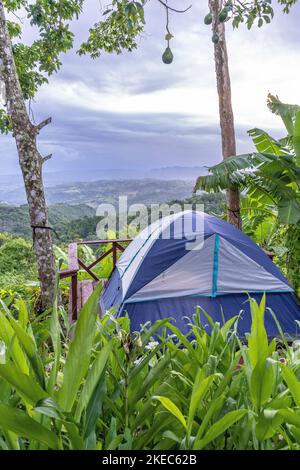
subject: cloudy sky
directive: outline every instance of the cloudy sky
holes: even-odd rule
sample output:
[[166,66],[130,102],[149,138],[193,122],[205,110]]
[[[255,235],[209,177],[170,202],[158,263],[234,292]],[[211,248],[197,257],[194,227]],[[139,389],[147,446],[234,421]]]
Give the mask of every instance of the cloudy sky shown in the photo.
[[[62,58],[63,67],[37,95],[33,110],[36,121],[52,115],[53,123],[42,132],[39,141],[43,154],[53,153],[53,159],[47,163],[46,172],[58,172],[70,175],[77,179],[84,169],[101,175],[101,170],[116,169],[147,169],[171,166],[205,166],[213,164],[220,160],[220,137],[218,115],[218,106],[210,28],[204,25],[203,18],[207,12],[207,0],[191,0],[194,8],[184,15],[171,14],[171,29],[175,37],[171,44],[175,59],[173,64],[168,66],[162,63],[161,56],[164,50],[165,21],[164,10],[156,0],[150,0],[146,10],[147,27],[139,42],[138,51],[115,56],[104,54],[96,62],[87,57],[80,57],[73,51]],[[265,128],[279,136],[281,131],[280,120],[271,114],[266,107],[266,98],[268,91],[278,95],[285,102],[300,103],[299,75],[300,71],[299,49],[300,41],[300,9],[297,5],[289,16],[281,14],[280,9],[276,7],[276,16],[271,25],[249,31],[244,27],[233,32],[229,23],[227,33],[238,149],[240,153],[253,148],[246,132],[251,127]],[[0,136],[0,175],[18,174],[18,164],[14,143],[11,137]],[[100,16],[101,4],[98,0],[87,0],[84,14],[79,22],[72,26],[76,34],[76,45],[86,38],[89,26]],[[25,26],[24,41],[31,41],[33,32]],[[173,0],[173,6],[188,5],[189,0]]]

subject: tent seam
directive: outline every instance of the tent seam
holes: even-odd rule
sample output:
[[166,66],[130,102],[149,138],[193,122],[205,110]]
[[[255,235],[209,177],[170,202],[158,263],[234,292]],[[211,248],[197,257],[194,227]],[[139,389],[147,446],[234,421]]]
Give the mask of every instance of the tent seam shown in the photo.
[[214,299],[217,295],[217,287],[218,277],[219,249],[219,243],[220,245],[219,239],[219,235],[215,233],[214,248],[214,252],[213,271],[212,290],[212,296]]

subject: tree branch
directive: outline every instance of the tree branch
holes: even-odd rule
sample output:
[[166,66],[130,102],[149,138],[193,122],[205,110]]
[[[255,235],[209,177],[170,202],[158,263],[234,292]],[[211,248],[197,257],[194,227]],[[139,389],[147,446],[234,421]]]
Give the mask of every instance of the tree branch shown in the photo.
[[49,118],[43,121],[39,124],[36,126],[35,127],[36,134],[40,134],[39,133],[44,127],[48,125],[52,122],[52,118],[50,116]]
[[177,13],[184,13],[188,11],[188,10],[192,8],[192,5],[189,5],[186,9],[182,10],[179,10],[169,6],[166,2],[162,0],[158,0],[158,2],[162,4],[166,9]]
[[44,164],[44,163],[52,158],[52,154],[50,154],[44,157],[42,157],[42,164]]

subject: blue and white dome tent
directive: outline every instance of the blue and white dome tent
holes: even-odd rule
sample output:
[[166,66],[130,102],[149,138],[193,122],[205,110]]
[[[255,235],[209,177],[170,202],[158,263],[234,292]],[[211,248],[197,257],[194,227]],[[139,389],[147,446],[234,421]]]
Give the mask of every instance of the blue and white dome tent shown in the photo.
[[[300,320],[300,306],[291,286],[280,271],[263,250],[242,232],[226,222],[205,213],[193,211],[185,211],[156,221],[138,235],[126,249],[117,264],[101,297],[100,306],[103,313],[115,306],[119,316],[128,311],[131,322],[132,331],[137,331],[145,322],[171,317],[176,320],[176,325],[185,333],[187,326],[185,317],[191,318],[199,305],[215,320],[222,323],[222,311],[226,321],[242,311],[238,324],[238,333],[242,338],[250,330],[251,320],[249,295],[260,302],[263,292],[267,293],[267,306],[273,310],[285,334],[295,338],[297,331],[296,320]],[[267,312],[265,318],[267,332],[270,337],[278,336],[278,330],[272,315]],[[203,321],[207,325],[207,320],[203,314]]]

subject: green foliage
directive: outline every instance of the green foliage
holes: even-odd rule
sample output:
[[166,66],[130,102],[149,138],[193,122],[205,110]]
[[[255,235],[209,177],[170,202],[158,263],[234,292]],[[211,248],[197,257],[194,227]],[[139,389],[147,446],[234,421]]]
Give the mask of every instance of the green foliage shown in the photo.
[[9,33],[12,39],[13,38],[21,37],[22,30],[20,25],[18,23],[10,21],[8,21],[7,24]]
[[284,7],[283,10],[285,13],[289,13],[292,6],[296,4],[297,2],[297,0],[278,0],[278,3]]
[[238,28],[241,23],[245,23],[249,30],[255,23],[258,27],[262,27],[264,23],[269,24],[273,18],[274,14],[274,11],[272,7],[272,0],[254,0],[251,2],[239,2],[233,0],[232,5],[232,23],[234,28]]
[[288,135],[280,140],[273,139],[267,132],[257,128],[251,129],[249,133],[258,152],[229,158],[210,169],[210,175],[199,178],[196,187],[210,191],[223,190],[233,183],[238,184],[244,189],[244,197],[241,204],[241,210],[243,221],[243,230],[252,238],[263,247],[274,252],[275,256],[275,261],[286,275],[297,292],[299,292],[300,284],[300,233],[299,229],[300,211],[300,170],[298,158],[299,123],[300,115],[299,106],[282,103],[277,96],[268,95],[268,106],[271,112],[281,117]]
[[[83,204],[54,204],[49,206],[49,223],[59,234],[61,238],[54,241],[58,242],[72,241],[81,237],[74,226],[74,232],[71,232],[72,224],[70,224],[73,220],[82,221],[82,228],[85,224],[84,218],[95,214],[95,210],[87,205]],[[24,238],[28,240],[32,238],[32,229],[30,225],[27,205],[15,206],[4,204],[0,204],[0,232],[7,232]],[[93,239],[95,235],[95,228],[92,237]]]
[[233,28],[238,28],[241,24],[245,24],[249,30],[255,25],[260,28],[265,24],[269,24],[272,20],[274,16],[274,11],[273,6],[275,2],[283,6],[283,13],[289,13],[292,7],[298,0],[253,0],[249,1],[237,0],[223,0],[219,16],[219,21],[232,21]]
[[[27,14],[28,19],[31,25],[38,28],[39,37],[30,44],[26,44],[20,41],[22,37],[22,23],[17,23],[8,21],[8,28],[12,39],[20,42],[13,42],[13,51],[17,70],[24,97],[26,100],[34,97],[35,93],[42,85],[48,81],[47,77],[59,70],[61,63],[59,58],[61,54],[66,52],[73,47],[74,35],[70,30],[70,22],[74,19],[78,18],[82,10],[83,0],[36,0],[34,3],[27,0],[6,0],[4,3],[9,12],[17,13],[21,7]],[[0,121],[0,132],[5,133],[11,130],[5,110],[1,110]]]
[[199,178],[195,187],[207,190],[222,190],[236,184],[245,189],[250,200],[255,200],[262,204],[273,205],[276,209],[281,222],[288,224],[296,224],[300,218],[300,168],[298,164],[298,141],[300,112],[298,106],[281,103],[277,96],[268,95],[268,105],[271,111],[281,117],[288,132],[288,136],[278,141],[269,136],[267,132],[257,129],[248,131],[258,152],[229,158],[210,169],[210,175]]
[[256,200],[247,198],[241,198],[241,210],[243,225],[243,231],[263,248],[271,250],[273,247],[273,242],[277,246],[277,241],[274,241],[276,236],[278,227],[277,218],[277,214],[271,205],[264,204],[260,203]]
[[33,245],[21,238],[14,238],[8,235],[0,234],[0,258],[1,274],[10,273],[11,275],[20,274],[26,275],[29,279],[31,271],[32,275],[35,271],[34,267],[35,263],[34,255],[32,247]]
[[300,224],[298,223],[288,227],[286,231],[284,240],[285,240],[284,247],[285,245],[286,262],[287,276],[297,292],[299,293],[300,287],[300,261]]
[[124,50],[131,51],[137,47],[136,39],[143,29],[145,23],[144,12],[144,0],[142,2],[126,0],[113,0],[110,8],[103,12],[104,19],[95,24],[89,31],[89,37],[87,41],[83,43],[79,50],[79,55],[88,54],[93,58],[99,57],[102,51],[110,53],[114,52],[120,54]]
[[299,382],[299,350],[288,348],[277,353],[275,341],[268,342],[264,325],[265,297],[260,305],[251,299],[252,324],[248,345],[240,343],[236,336],[237,317],[224,324],[213,323],[206,313],[213,330],[209,335],[200,322],[200,311],[194,315],[190,333],[185,336],[167,319],[143,327],[139,333],[131,333],[128,317],[116,319],[108,313],[100,320],[97,314],[98,292],[95,292],[82,311],[74,328],[70,328],[65,313],[55,305],[51,316],[29,323],[30,315],[22,301],[9,310],[3,303],[0,307],[0,335],[1,353],[0,376],[0,446],[4,449],[118,450],[139,449],[265,449],[300,449]]
[[32,46],[28,46],[24,44],[18,43],[13,46],[14,57],[19,79],[22,85],[23,96],[27,100],[34,97],[35,93],[41,85],[48,82],[47,78],[39,72],[39,63],[41,55],[41,51],[36,43]]
[[10,120],[5,110],[1,109],[0,110],[0,129],[1,133],[6,134],[7,134],[12,131],[12,128]]

